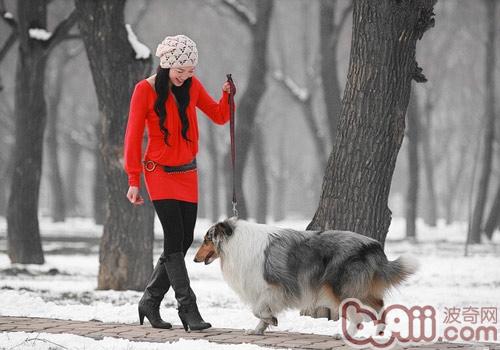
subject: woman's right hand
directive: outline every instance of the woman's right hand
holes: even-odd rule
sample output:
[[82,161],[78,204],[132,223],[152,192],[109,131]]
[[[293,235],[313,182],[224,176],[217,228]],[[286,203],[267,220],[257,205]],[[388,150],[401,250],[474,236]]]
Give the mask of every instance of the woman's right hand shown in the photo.
[[127,193],[127,197],[130,202],[135,205],[140,205],[144,204],[144,200],[140,195],[139,191],[139,187],[134,186],[130,186]]

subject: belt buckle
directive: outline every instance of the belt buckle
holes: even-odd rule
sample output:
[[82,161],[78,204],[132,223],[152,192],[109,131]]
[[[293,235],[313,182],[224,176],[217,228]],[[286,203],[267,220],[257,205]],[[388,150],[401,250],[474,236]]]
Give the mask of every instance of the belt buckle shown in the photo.
[[145,161],[144,162],[144,167],[146,171],[151,172],[155,170],[157,164],[153,161],[151,160],[147,160]]

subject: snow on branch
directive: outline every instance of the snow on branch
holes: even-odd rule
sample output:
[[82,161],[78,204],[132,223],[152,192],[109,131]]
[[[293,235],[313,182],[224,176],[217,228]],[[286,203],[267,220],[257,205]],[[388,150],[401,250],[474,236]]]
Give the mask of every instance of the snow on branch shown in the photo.
[[29,37],[32,39],[42,41],[47,41],[51,38],[52,34],[45,29],[41,28],[30,28],[28,32],[29,32]]
[[301,88],[293,79],[288,76],[284,76],[283,72],[278,70],[273,72],[273,78],[279,82],[282,83],[285,88],[296,98],[300,101],[303,102],[307,101],[309,97],[309,93],[307,89]]
[[223,4],[224,4],[232,10],[239,17],[247,24],[251,25],[255,25],[257,21],[256,17],[246,6],[242,4],[237,0],[223,0]]
[[7,19],[14,19],[13,14],[9,12],[5,12],[3,15],[4,18]]
[[146,59],[150,57],[151,53],[150,49],[144,44],[139,41],[137,37],[133,31],[131,26],[130,24],[126,24],[125,26],[128,34],[128,40],[134,50],[136,54],[135,58],[138,59]]

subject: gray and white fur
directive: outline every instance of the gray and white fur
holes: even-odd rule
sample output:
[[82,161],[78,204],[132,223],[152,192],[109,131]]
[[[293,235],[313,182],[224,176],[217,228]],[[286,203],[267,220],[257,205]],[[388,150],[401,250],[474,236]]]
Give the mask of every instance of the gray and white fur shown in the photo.
[[345,298],[356,298],[377,311],[382,309],[384,295],[387,289],[400,283],[416,271],[416,263],[403,257],[389,262],[381,245],[378,241],[353,232],[332,230],[326,231],[300,231],[247,222],[233,217],[213,226],[206,234],[213,242],[221,261],[221,269],[225,280],[244,302],[250,305],[253,313],[260,321],[252,334],[262,334],[269,325],[277,325],[276,315],[287,308],[312,310],[318,307],[327,307],[333,310],[338,310],[338,306]]

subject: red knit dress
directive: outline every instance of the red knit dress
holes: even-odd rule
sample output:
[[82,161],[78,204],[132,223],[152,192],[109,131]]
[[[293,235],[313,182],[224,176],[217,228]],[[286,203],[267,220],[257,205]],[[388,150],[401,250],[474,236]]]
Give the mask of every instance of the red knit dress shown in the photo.
[[[154,103],[157,96],[154,89],[147,80],[143,80],[136,84],[131,100],[124,147],[124,168],[128,175],[129,186],[140,186],[140,175],[144,169],[143,160],[151,160],[160,165],[176,166],[189,163],[195,158],[198,151],[198,128],[196,107],[200,108],[211,120],[218,124],[225,124],[230,118],[228,98],[229,94],[225,92],[219,102],[213,100],[197,78],[193,76],[190,91],[190,101],[186,112],[189,123],[189,128],[187,134],[188,142],[183,138],[181,133],[182,125],[174,98],[170,91],[166,103],[166,109],[167,115],[166,126],[169,132],[168,145],[164,143],[164,136],[159,126],[159,118],[154,109]],[[157,166],[152,172],[144,171],[146,187],[151,200],[168,199],[175,199],[190,202],[197,203],[198,199],[197,170],[180,173],[167,173],[161,166]],[[147,128],[148,142],[144,157],[142,157],[142,142],[145,127]]]

